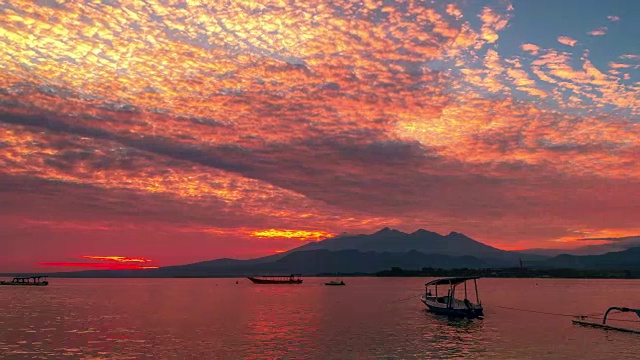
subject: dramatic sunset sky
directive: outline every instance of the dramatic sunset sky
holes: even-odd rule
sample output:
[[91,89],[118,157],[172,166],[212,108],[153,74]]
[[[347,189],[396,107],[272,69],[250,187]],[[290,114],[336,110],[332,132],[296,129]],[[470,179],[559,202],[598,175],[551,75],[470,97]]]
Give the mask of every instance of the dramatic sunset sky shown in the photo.
[[454,230],[502,249],[577,247],[586,239],[640,235],[640,0],[415,1],[411,0],[202,1],[196,0],[1,0],[0,13],[0,272],[163,266],[225,257],[248,258],[271,254],[340,233],[369,233],[386,226],[409,232],[424,228],[445,234]]

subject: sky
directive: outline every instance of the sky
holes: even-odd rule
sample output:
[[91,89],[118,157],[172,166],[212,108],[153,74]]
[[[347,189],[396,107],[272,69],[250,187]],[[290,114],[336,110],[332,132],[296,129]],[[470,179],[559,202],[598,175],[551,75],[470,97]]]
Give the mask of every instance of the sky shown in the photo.
[[0,271],[59,271],[104,268],[147,268],[228,257],[243,259],[273,254],[341,233],[370,233],[386,226],[408,232],[422,228],[446,234],[455,231],[501,249],[579,247],[585,239],[611,239],[640,235],[640,2],[633,0],[504,1],[322,0],[295,1],[97,0],[0,0],[0,209]]

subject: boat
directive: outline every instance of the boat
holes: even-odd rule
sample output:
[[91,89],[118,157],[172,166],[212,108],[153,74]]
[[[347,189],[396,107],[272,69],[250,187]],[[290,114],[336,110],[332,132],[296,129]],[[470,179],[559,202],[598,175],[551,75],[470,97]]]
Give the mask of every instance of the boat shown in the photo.
[[[483,308],[479,299],[478,293],[477,280],[480,277],[453,277],[449,278],[442,278],[431,281],[425,284],[425,294],[421,297],[421,301],[426,305],[429,311],[436,314],[447,315],[453,317],[459,317],[471,319],[483,317]],[[464,299],[456,298],[456,288],[460,294],[464,291]],[[468,290],[467,282],[473,282],[474,291]],[[470,300],[468,294],[475,298],[475,303]],[[460,285],[464,285],[462,290]]]
[[289,276],[260,276],[246,277],[250,280],[255,284],[302,284],[301,274],[292,274]]
[[325,285],[330,286],[342,286],[347,285],[343,282],[345,281],[330,281],[326,283],[325,284]]
[[608,325],[606,323],[608,314],[612,311],[625,312],[634,312],[640,319],[640,309],[636,309],[624,307],[613,306],[613,307],[608,308],[603,317],[602,323],[591,321],[586,320],[587,316],[581,316],[571,322],[576,325],[586,326],[590,327],[624,332],[631,333],[640,334],[640,329],[634,329]]
[[46,280],[47,276],[34,276],[32,277],[14,277],[12,281],[0,281],[0,285],[23,286],[48,286],[48,281]]

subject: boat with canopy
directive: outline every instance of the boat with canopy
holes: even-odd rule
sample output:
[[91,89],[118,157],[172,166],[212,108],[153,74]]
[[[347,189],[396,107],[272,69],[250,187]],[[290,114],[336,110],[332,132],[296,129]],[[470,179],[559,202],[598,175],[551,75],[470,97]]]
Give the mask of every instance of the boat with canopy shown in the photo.
[[12,281],[0,281],[0,285],[19,286],[48,286],[47,276],[33,276],[31,277],[14,277]]
[[[477,281],[478,277],[453,277],[449,278],[442,278],[431,281],[425,284],[425,294],[421,297],[421,301],[426,305],[429,311],[437,314],[446,315],[454,317],[461,317],[470,319],[483,317],[483,308],[479,298],[478,292]],[[473,283],[473,289],[468,286],[467,283]],[[475,297],[475,302],[469,299]]]
[[255,284],[302,284],[301,274],[292,274],[288,276],[258,276],[246,277]]

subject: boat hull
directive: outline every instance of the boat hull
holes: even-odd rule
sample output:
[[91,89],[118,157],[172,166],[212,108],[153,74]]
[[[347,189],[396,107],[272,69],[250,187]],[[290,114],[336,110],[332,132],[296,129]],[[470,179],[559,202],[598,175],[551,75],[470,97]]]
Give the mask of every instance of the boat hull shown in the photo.
[[465,318],[472,319],[479,318],[483,317],[483,311],[482,307],[462,308],[452,308],[436,303],[427,300],[426,301],[424,297],[420,300],[427,306],[428,311],[440,315],[445,315],[450,317]]
[[640,334],[640,330],[613,326],[608,325],[604,324],[586,321],[580,320],[572,320],[572,324],[578,325],[609,330],[624,332],[639,334]]
[[343,283],[325,283],[326,286],[344,286],[347,284]]
[[302,283],[302,279],[287,280],[280,280],[262,279],[251,277],[247,278],[255,284],[300,284]]
[[4,281],[0,281],[0,285],[9,286],[48,286],[48,284],[47,282],[39,283],[19,283]]

